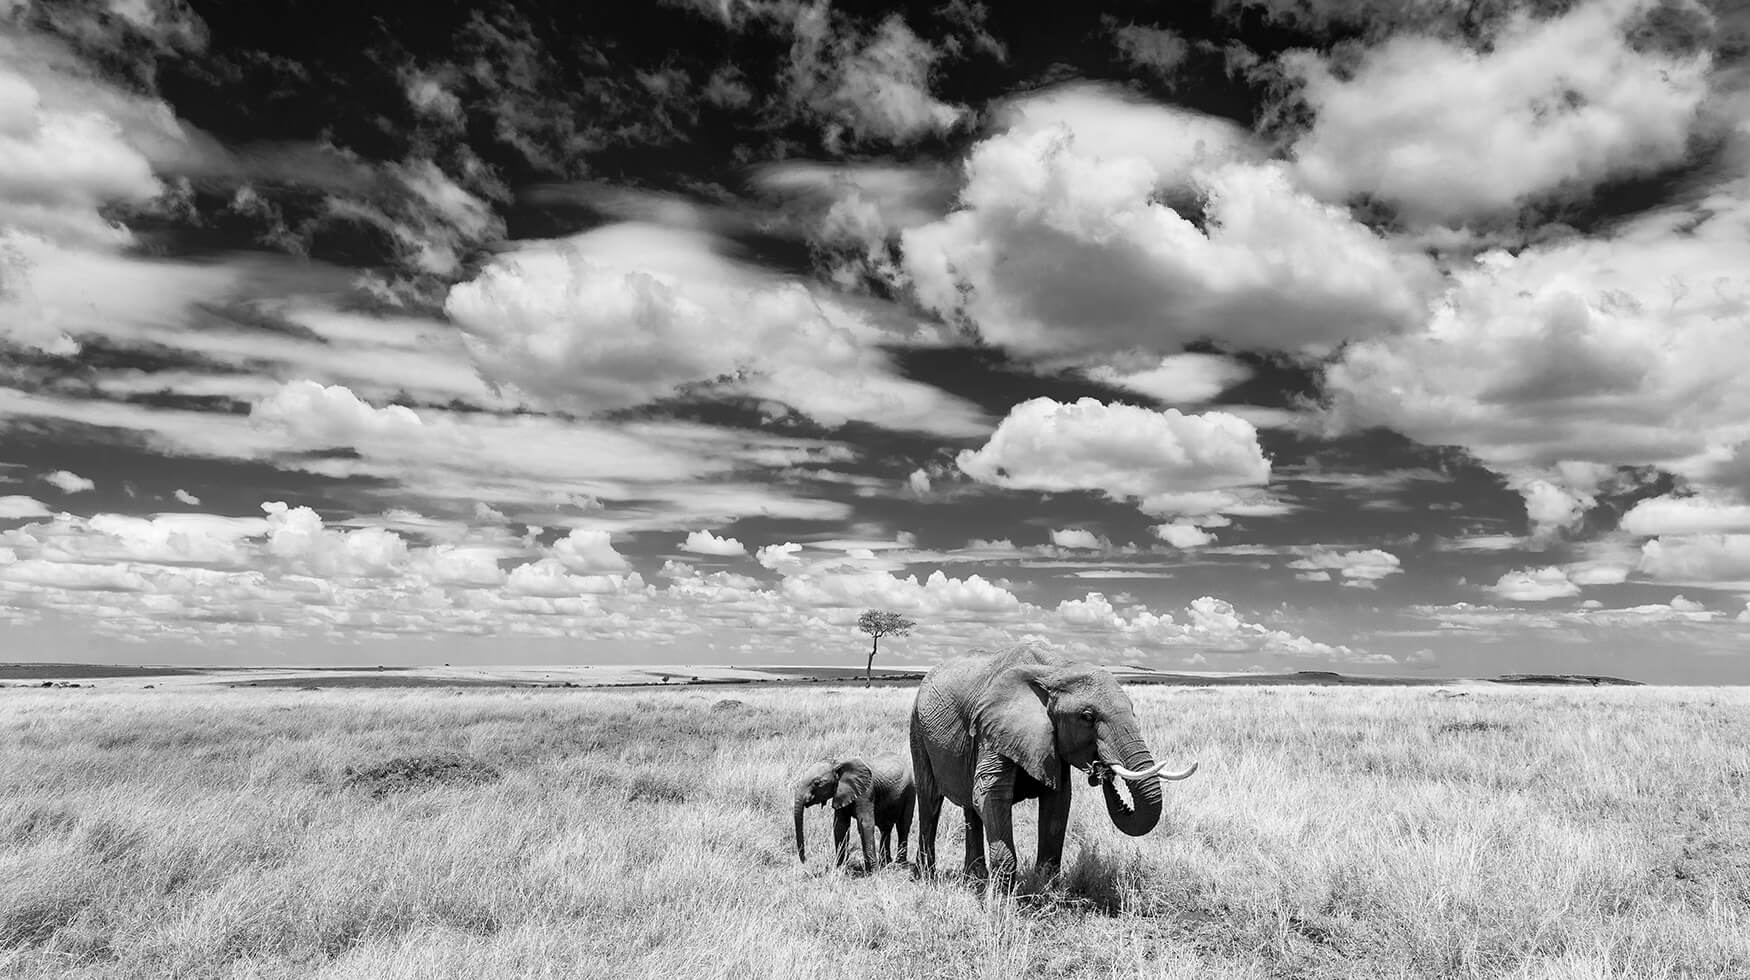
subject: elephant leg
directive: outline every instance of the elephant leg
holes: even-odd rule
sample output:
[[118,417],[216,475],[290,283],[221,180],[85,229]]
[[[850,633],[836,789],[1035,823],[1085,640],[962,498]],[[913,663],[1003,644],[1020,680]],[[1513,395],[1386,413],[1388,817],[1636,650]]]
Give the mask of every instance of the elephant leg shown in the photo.
[[925,792],[918,797],[918,826],[917,867],[920,874],[927,877],[933,877],[936,869],[936,842],[938,825],[944,797]]
[[1056,874],[1061,867],[1063,850],[1069,819],[1071,798],[1070,779],[1067,765],[1059,781],[1060,789],[1056,791],[1046,791],[1039,799],[1037,868],[1042,876],[1049,877]]
[[851,818],[850,811],[843,809],[835,810],[834,819],[834,835],[835,867],[844,865],[848,852],[848,835]]
[[907,860],[907,850],[913,816],[914,807],[916,803],[915,794],[909,793],[904,798],[897,822],[898,850],[898,859],[903,865]]
[[864,860],[865,871],[871,873],[879,868],[878,855],[876,821],[873,806],[866,801],[856,805],[855,812]]
[[880,857],[881,865],[884,866],[892,862],[892,845],[893,827],[891,822],[883,820],[880,825]]
[[987,875],[984,822],[977,808],[971,806],[963,807],[966,822],[965,835],[965,858],[962,871],[967,877],[977,880],[983,880]]
[[1006,798],[988,798],[982,812],[985,850],[988,856],[989,873],[987,893],[992,894],[1004,893],[1011,889],[1017,864],[1013,837],[1012,804]]

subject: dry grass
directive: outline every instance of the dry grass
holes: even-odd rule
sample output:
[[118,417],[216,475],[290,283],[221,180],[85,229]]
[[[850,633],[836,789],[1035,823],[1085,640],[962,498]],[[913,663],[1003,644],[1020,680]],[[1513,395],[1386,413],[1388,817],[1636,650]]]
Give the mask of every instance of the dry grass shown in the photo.
[[[798,865],[788,835],[789,777],[818,756],[902,746],[909,689],[737,690],[742,706],[713,711],[716,692],[0,691],[0,975],[30,977],[983,977],[1750,977],[1750,693],[1699,689],[1471,690],[1461,698],[1423,689],[1150,688],[1132,691],[1162,757],[1202,760],[1199,775],[1171,788],[1164,826],[1138,841],[1112,831],[1093,792],[1078,793],[1065,874],[1055,883],[1026,882],[1016,900],[988,909],[963,882],[915,883],[902,867],[856,877],[827,870],[828,819],[810,819],[812,864]],[[960,820],[944,819],[943,860],[958,865]],[[1022,852],[1030,857],[1033,825],[1023,820]]]

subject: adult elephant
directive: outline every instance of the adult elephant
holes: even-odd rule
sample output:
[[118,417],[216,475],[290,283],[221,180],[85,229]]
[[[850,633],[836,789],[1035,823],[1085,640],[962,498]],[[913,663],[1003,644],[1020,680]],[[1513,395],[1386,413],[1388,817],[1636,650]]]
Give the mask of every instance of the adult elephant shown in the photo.
[[915,800],[915,788],[907,758],[890,753],[864,760],[860,758],[823,762],[810,769],[795,783],[793,815],[798,858],[805,863],[804,809],[809,806],[831,804],[834,810],[835,865],[842,865],[847,857],[849,823],[857,822],[867,871],[877,870],[876,835],[880,834],[880,863],[892,861],[891,835],[897,829],[899,861],[905,862]]
[[[917,692],[910,722],[910,740],[918,797],[918,866],[926,875],[934,873],[936,832],[944,798],[963,808],[967,822],[965,872],[974,878],[989,875],[992,888],[1007,888],[1017,866],[1010,810],[1016,801],[1039,799],[1038,867],[1056,870],[1060,866],[1071,801],[1071,767],[1086,769],[1090,783],[1101,784],[1108,814],[1116,827],[1127,835],[1142,836],[1156,827],[1162,811],[1162,780],[1182,780],[1196,772],[1196,762],[1176,773],[1153,761],[1144,742],[1132,703],[1108,670],[1069,661],[1023,646],[1001,654],[958,658],[935,667],[924,677]],[[1113,776],[1125,779],[1135,806],[1126,805],[1112,784]]]

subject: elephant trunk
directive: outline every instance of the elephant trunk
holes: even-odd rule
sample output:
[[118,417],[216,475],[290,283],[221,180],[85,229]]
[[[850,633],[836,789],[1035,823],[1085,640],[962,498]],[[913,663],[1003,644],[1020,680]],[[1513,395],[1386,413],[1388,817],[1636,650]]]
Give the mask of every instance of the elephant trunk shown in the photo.
[[806,850],[804,828],[804,810],[809,802],[809,795],[804,791],[799,791],[796,795],[794,803],[794,823],[796,847],[799,860],[806,864]]
[[[1163,809],[1162,791],[1158,775],[1149,775],[1140,779],[1124,779],[1135,804],[1134,809],[1125,803],[1110,781],[1103,783],[1102,788],[1109,817],[1119,830],[1128,836],[1144,836],[1157,825]],[[1119,761],[1126,770],[1141,771],[1158,770],[1140,736],[1133,735],[1118,746]]]

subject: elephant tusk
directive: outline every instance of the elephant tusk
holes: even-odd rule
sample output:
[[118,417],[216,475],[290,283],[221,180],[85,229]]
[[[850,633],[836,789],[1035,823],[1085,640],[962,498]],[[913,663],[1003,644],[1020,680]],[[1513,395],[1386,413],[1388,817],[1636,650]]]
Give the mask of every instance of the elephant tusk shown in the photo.
[[1155,777],[1170,781],[1184,780],[1197,771],[1198,765],[1195,761],[1187,768],[1178,772],[1165,772],[1166,762],[1162,761],[1140,771],[1134,771],[1117,764],[1107,763],[1107,767],[1116,775],[1128,780],[1134,781]]

